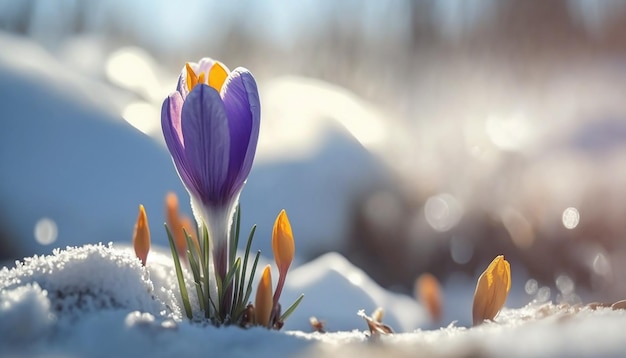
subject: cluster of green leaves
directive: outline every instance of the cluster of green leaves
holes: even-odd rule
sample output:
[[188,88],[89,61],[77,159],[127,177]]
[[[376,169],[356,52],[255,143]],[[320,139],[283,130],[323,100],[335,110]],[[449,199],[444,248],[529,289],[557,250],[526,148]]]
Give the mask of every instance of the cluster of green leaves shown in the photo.
[[[247,242],[243,260],[236,256],[240,233],[240,211],[237,207],[231,233],[229,259],[229,267],[226,277],[222,280],[217,274],[210,275],[211,260],[210,243],[210,238],[205,224],[202,225],[202,235],[198,234],[199,240],[198,245],[186,230],[185,235],[187,246],[186,256],[188,261],[188,266],[192,272],[193,280],[200,308],[204,313],[204,317],[216,324],[223,324],[242,323],[241,319],[244,313],[252,291],[252,286],[260,254],[260,250],[256,253],[250,273],[246,275],[251,246],[257,225],[252,226]],[[179,256],[177,252],[173,237],[169,228],[165,225],[173,257],[185,313],[190,320],[193,316],[189,296],[186,286]],[[211,297],[210,290],[212,281],[217,287],[217,297]],[[233,286],[232,292],[226,288]],[[228,312],[223,312],[224,308],[228,308]]]
[[[254,279],[261,251],[256,252],[250,272],[248,274],[248,266],[252,241],[256,230],[256,224],[252,227],[247,240],[243,258],[237,256],[237,248],[239,243],[240,231],[241,210],[238,206],[235,213],[235,219],[231,228],[229,251],[229,261],[227,273],[223,280],[216,274],[210,275],[211,260],[210,243],[210,238],[205,224],[202,225],[202,235],[198,234],[199,239],[197,244],[187,231],[184,232],[186,240],[186,258],[193,277],[193,281],[200,308],[204,313],[204,317],[216,325],[227,324],[247,325],[245,314],[248,308]],[[182,300],[186,316],[191,320],[193,315],[188,291],[186,287],[181,263],[171,231],[165,223],[176,272]],[[303,294],[277,319],[282,322],[293,312],[303,298]],[[211,297],[210,290],[213,280],[217,289],[217,297]]]

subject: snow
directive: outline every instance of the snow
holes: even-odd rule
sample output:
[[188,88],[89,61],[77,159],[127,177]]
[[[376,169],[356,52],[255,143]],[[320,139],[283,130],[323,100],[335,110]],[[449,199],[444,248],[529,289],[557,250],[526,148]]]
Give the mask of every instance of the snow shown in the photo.
[[47,296],[47,291],[43,291],[37,283],[23,285],[13,289],[3,290],[0,294],[0,319],[3,323],[0,327],[0,334],[8,345],[25,343],[33,338],[37,339],[46,333],[53,324],[55,320],[55,316],[50,310],[50,302]]
[[[306,299],[300,305],[301,310],[296,311],[285,325],[285,329],[296,329],[305,331],[311,327],[308,323],[308,317],[314,316],[325,323],[326,329],[334,331],[347,331],[363,325],[363,319],[355,314],[360,308],[372,313],[377,307],[394,308],[386,313],[385,322],[395,328],[404,331],[415,329],[426,322],[425,313],[416,301],[404,295],[396,294],[386,291],[379,286],[361,270],[353,265],[338,253],[328,253],[311,262],[301,266],[289,274],[286,287],[287,291],[284,295],[285,302],[290,302],[301,292],[306,292]],[[332,305],[319,304],[328,300],[332,301]],[[329,293],[329,287],[334,288]]]
[[152,297],[154,290],[152,283],[146,278],[147,274],[136,259],[126,253],[111,250],[110,247],[87,245],[87,246],[62,250],[55,249],[51,256],[34,256],[16,264],[15,270],[2,270],[0,286],[7,290],[11,290],[26,284],[36,284],[47,291],[47,296],[56,310],[70,317],[78,316],[82,311],[95,311],[103,309],[121,307],[136,310],[162,312],[173,306],[173,301],[154,300]]
[[[172,261],[164,250],[157,248],[150,253],[147,267],[142,266],[130,247],[99,244],[56,250],[49,256],[33,256],[0,271],[0,356],[49,355],[98,357],[119,356],[166,357],[176,355],[197,355],[215,352],[228,357],[259,356],[377,356],[381,354],[439,356],[525,357],[530,356],[619,356],[626,350],[626,346],[621,333],[626,326],[626,311],[599,307],[594,310],[590,307],[531,303],[519,309],[504,309],[494,321],[472,328],[457,326],[455,322],[432,331],[419,329],[426,323],[418,304],[410,299],[384,291],[338,253],[330,253],[296,269],[290,274],[285,294],[305,293],[303,303],[290,318],[282,331],[270,331],[264,328],[215,327],[201,322],[191,322],[182,316]],[[379,306],[385,309],[384,322],[396,330],[392,335],[372,335],[357,310]],[[313,332],[306,322],[310,316],[327,319],[326,333]]]

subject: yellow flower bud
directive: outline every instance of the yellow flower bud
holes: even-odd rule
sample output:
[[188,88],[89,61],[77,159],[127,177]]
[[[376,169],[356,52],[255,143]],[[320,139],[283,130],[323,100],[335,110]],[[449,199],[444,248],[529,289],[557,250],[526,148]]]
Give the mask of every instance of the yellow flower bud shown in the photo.
[[438,322],[441,320],[442,312],[442,295],[440,285],[437,279],[431,273],[423,273],[418,279],[415,287],[416,295],[420,302],[424,305],[430,316],[432,322]]
[[133,244],[136,255],[141,261],[144,266],[146,265],[147,256],[150,249],[150,233],[146,213],[143,205],[140,205],[138,218],[135,227],[133,237]]
[[511,284],[510,264],[505,260],[503,255],[498,255],[491,263],[478,279],[473,302],[473,324],[477,325],[481,323],[485,320],[492,320],[497,314],[505,303]]
[[284,208],[279,214],[274,224],[272,238],[272,247],[276,263],[281,274],[285,274],[292,262],[295,252],[295,246],[291,226]]
[[272,282],[271,277],[271,266],[267,265],[263,272],[257,289],[255,301],[255,311],[256,323],[270,328],[270,319],[273,308]]

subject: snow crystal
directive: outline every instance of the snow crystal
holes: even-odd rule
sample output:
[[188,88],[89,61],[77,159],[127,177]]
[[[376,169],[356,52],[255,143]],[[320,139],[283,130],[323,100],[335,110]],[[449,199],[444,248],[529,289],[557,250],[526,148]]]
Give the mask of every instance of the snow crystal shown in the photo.
[[148,273],[137,258],[128,252],[113,249],[112,244],[106,246],[99,244],[80,247],[69,247],[65,250],[54,250],[53,255],[28,257],[22,262],[16,262],[16,266],[11,269],[4,268],[0,274],[0,290],[4,292],[31,283],[36,284],[47,292],[47,298],[55,311],[64,316],[75,317],[81,312],[105,309],[127,309],[154,312],[171,311],[165,302],[155,299],[154,287]]

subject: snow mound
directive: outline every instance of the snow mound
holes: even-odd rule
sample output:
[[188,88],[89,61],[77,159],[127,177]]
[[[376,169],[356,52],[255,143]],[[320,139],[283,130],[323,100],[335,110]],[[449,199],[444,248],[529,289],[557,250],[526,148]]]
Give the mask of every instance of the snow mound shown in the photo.
[[56,318],[50,310],[50,302],[47,296],[47,292],[42,290],[38,284],[34,283],[21,286],[11,289],[0,291],[0,330],[0,342],[4,341],[10,344],[18,344],[27,342],[33,338],[37,338],[44,335],[54,323]]
[[338,253],[329,253],[299,267],[289,274],[286,285],[286,291],[281,301],[290,302],[301,292],[305,292],[305,297],[298,308],[284,325],[286,329],[310,330],[308,323],[308,315],[313,315],[318,319],[325,322],[327,331],[342,331],[351,330],[357,327],[363,327],[365,321],[357,315],[358,311],[363,309],[368,314],[380,307],[385,310],[385,323],[399,331],[407,331],[415,329],[426,323],[427,318],[423,309],[416,301],[405,295],[395,294],[387,291],[377,284],[359,268],[351,264],[348,260]]
[[[27,300],[34,309],[46,306],[40,302],[46,298],[53,309],[61,315],[74,318],[85,311],[93,311],[105,309],[116,309],[135,310],[157,313],[171,311],[166,303],[156,299],[154,286],[147,271],[136,257],[128,252],[114,249],[111,244],[107,246],[100,244],[78,247],[69,247],[65,250],[55,249],[52,255],[27,258],[22,262],[17,262],[13,269],[3,268],[0,272],[0,289],[3,305],[10,301],[11,297],[27,295],[35,295],[39,291],[43,296],[36,299]],[[22,291],[31,286],[30,293]]]

